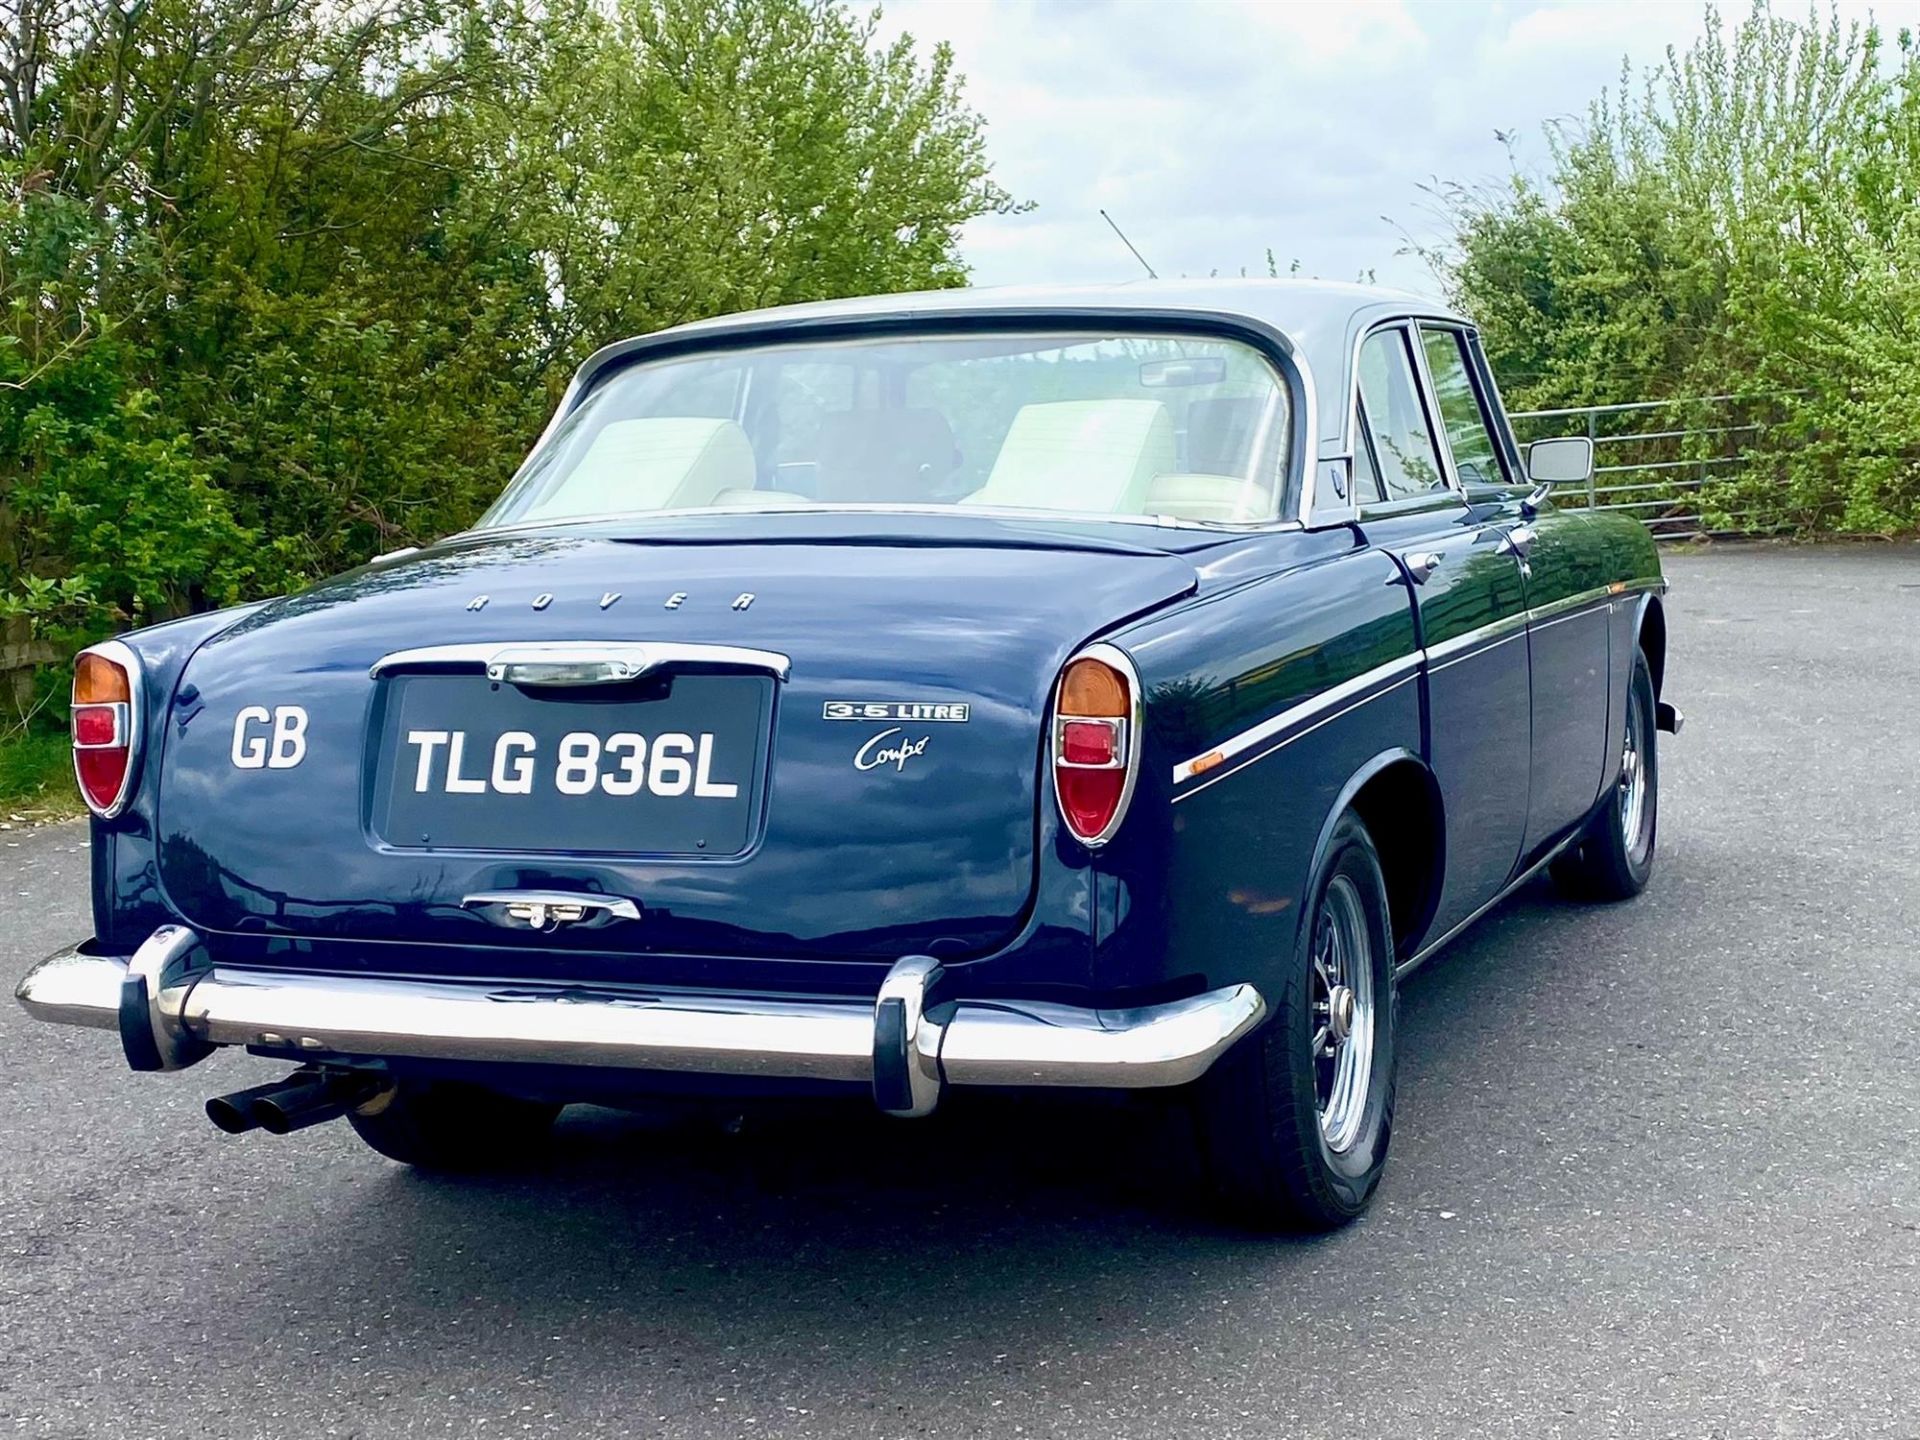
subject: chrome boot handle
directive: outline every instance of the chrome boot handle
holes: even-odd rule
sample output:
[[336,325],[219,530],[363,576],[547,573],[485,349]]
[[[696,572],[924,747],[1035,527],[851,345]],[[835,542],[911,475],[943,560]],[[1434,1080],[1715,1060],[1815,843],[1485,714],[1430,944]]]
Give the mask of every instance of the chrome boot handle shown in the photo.
[[619,919],[638,920],[641,913],[638,904],[631,899],[584,892],[517,890],[478,893],[462,898],[461,907],[478,911],[489,921],[507,928],[549,933],[572,924],[591,929]]

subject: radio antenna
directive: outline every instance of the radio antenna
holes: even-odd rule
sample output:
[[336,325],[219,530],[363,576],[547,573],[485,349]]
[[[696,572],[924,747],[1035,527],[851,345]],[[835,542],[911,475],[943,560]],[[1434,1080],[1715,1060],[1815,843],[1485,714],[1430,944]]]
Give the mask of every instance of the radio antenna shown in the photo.
[[1104,208],[1100,208],[1098,212],[1122,242],[1145,269],[1150,278],[1157,279],[1157,274]]

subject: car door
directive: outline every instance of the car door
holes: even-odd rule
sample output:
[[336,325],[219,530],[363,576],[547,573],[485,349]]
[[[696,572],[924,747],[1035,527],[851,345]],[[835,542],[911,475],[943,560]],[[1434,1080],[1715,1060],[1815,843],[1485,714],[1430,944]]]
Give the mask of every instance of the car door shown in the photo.
[[1427,385],[1415,325],[1400,322],[1373,330],[1361,344],[1357,379],[1354,486],[1364,538],[1400,557],[1415,603],[1421,644],[1427,654],[1427,757],[1442,794],[1445,817],[1445,878],[1429,934],[1442,935],[1496,895],[1515,870],[1528,818],[1529,682],[1524,582],[1506,532],[1518,513],[1505,495],[1470,499],[1458,485],[1439,410]]
[[1549,501],[1527,525],[1534,537],[1527,549],[1529,646],[1533,677],[1533,718],[1529,817],[1525,850],[1531,858],[1587,817],[1600,792],[1609,762],[1613,733],[1609,724],[1610,594],[1604,551],[1591,534],[1587,516],[1553,508]]
[[1469,498],[1498,491],[1506,496],[1509,544],[1521,559],[1528,613],[1528,649],[1532,681],[1528,812],[1522,860],[1529,862],[1587,815],[1598,795],[1608,763],[1609,573],[1604,547],[1595,543],[1586,516],[1545,504],[1523,516],[1514,498],[1527,484],[1477,339],[1464,327],[1422,325],[1422,353],[1439,402],[1456,467]]

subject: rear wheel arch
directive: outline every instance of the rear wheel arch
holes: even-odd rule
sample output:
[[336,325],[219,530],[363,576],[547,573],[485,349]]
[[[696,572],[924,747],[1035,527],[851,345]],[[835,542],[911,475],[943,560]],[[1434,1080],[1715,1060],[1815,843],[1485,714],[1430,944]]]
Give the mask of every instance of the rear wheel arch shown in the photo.
[[1644,603],[1637,629],[1638,647],[1646,655],[1656,700],[1662,695],[1667,649],[1667,631],[1663,606],[1657,596],[1649,595]]
[[1409,750],[1399,749],[1378,754],[1351,777],[1331,808],[1319,834],[1309,874],[1317,874],[1343,816],[1350,812],[1359,817],[1375,847],[1386,884],[1396,949],[1402,961],[1413,953],[1431,923],[1444,875],[1445,839],[1443,800],[1430,769]]

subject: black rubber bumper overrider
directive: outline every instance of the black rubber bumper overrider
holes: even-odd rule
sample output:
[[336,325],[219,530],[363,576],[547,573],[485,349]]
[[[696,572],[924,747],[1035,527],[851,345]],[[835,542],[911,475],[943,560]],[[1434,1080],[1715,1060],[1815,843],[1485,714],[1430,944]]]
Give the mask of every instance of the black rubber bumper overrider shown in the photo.
[[913,1102],[908,1066],[905,1001],[897,998],[886,998],[876,1006],[873,1086],[876,1103],[884,1110],[897,1111],[911,1109]]

